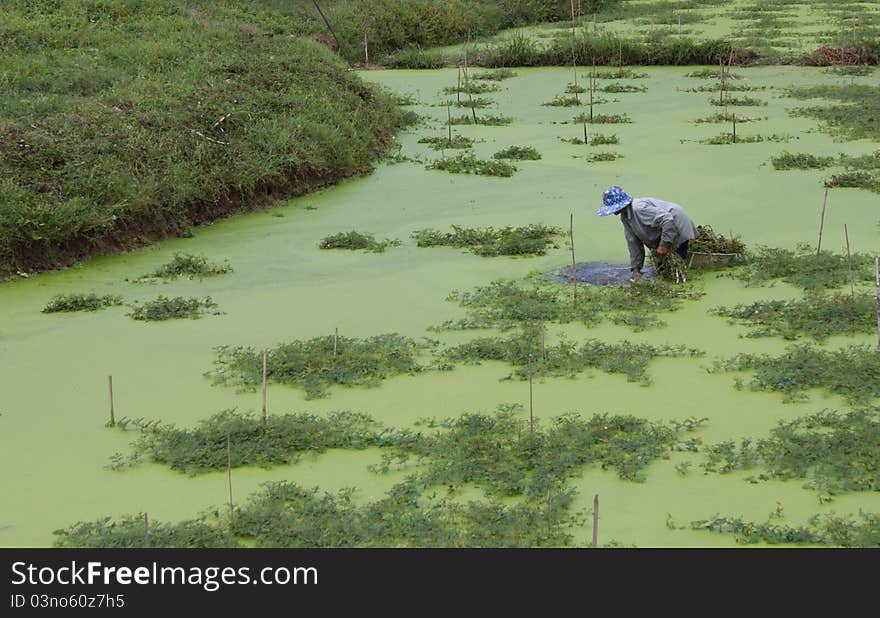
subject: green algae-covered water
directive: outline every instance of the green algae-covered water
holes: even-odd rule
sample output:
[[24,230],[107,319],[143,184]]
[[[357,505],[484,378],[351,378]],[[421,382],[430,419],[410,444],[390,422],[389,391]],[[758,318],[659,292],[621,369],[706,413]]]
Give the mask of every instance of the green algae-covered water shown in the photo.
[[[750,244],[793,247],[800,241],[815,242],[823,190],[824,171],[775,172],[768,158],[783,151],[864,154],[879,146],[865,141],[836,143],[808,119],[790,117],[785,110],[803,103],[782,97],[782,86],[851,82],[816,69],[771,67],[736,70],[767,90],[749,92],[769,105],[736,111],[767,120],[738,125],[738,135],[784,135],[791,141],[712,146],[696,142],[730,128],[691,121],[720,111],[707,103],[708,94],[683,91],[705,83],[685,76],[692,68],[645,69],[648,79],[624,80],[648,87],[647,93],[600,94],[610,102],[596,107],[596,113],[628,114],[632,124],[595,126],[596,132],[618,135],[621,144],[594,148],[563,143],[560,139],[582,136],[582,127],[566,122],[583,109],[542,106],[572,82],[572,69],[521,69],[491,97],[495,106],[477,112],[512,116],[509,127],[454,126],[456,132],[479,140],[474,149],[482,159],[509,145],[534,145],[542,160],[518,162],[515,176],[501,179],[447,174],[410,162],[380,165],[374,174],[261,212],[228,219],[198,230],[193,238],[162,242],[137,252],[93,259],[64,271],[34,275],[0,285],[0,546],[52,545],[52,531],[78,521],[145,511],[155,520],[180,520],[222,506],[227,496],[224,473],[188,477],[148,463],[120,473],[105,468],[113,453],[126,453],[133,435],[103,427],[108,415],[107,376],[113,374],[116,415],[190,425],[224,408],[259,410],[261,395],[213,385],[202,375],[212,367],[214,346],[226,344],[264,346],[333,333],[362,337],[388,332],[459,342],[471,335],[428,332],[430,325],[461,316],[461,309],[444,299],[451,291],[564,266],[571,258],[564,246],[540,258],[482,258],[454,249],[419,249],[408,236],[416,229],[516,225],[541,222],[566,228],[572,212],[578,261],[627,261],[620,223],[593,216],[603,187],[619,183],[632,195],[658,197],[683,204],[697,222],[740,235]],[[706,296],[665,317],[667,327],[638,333],[613,325],[551,329],[548,336],[686,344],[707,351],[704,358],[656,359],[648,370],[655,384],[645,387],[598,371],[573,379],[547,379],[535,384],[535,412],[542,419],[569,412],[627,414],[653,419],[709,418],[697,434],[705,443],[763,437],[778,421],[829,408],[847,409],[843,400],[813,392],[808,403],[784,404],[781,395],[734,390],[734,375],[706,373],[713,359],[741,352],[781,352],[787,344],[779,339],[741,339],[744,330],[708,313],[715,306],[798,295],[789,287],[746,288],[733,279],[708,275],[701,280]],[[600,541],[640,546],[724,546],[733,538],[667,527],[667,517],[680,525],[721,513],[761,522],[782,503],[788,523],[801,524],[813,513],[880,511],[878,495],[853,492],[824,505],[798,482],[750,484],[739,474],[702,474],[700,454],[678,453],[649,467],[644,484],[623,482],[612,472],[588,467],[573,483],[585,508],[597,492],[601,500]],[[269,413],[362,411],[391,426],[409,427],[418,419],[492,410],[500,403],[528,403],[528,383],[501,380],[510,370],[499,362],[392,379],[373,389],[332,388],[327,399],[306,401],[300,390],[270,385]],[[378,451],[333,451],[272,469],[235,469],[233,479],[238,501],[267,481],[285,479],[327,490],[354,487],[361,503],[382,496],[405,472],[377,476],[366,469],[379,461]],[[43,314],[39,311],[54,294],[74,292],[119,293],[129,302],[158,296],[212,296],[224,314],[195,320],[143,323],[132,321],[121,306],[94,313]],[[421,101],[413,109],[430,118],[427,125],[400,134],[401,154],[426,160],[440,155],[417,143],[419,137],[445,134],[442,87],[455,85],[456,71],[369,71],[364,77]],[[846,223],[854,252],[876,252],[880,247],[878,195],[857,189],[835,189],[829,192],[823,247],[842,250]],[[178,251],[228,260],[235,272],[211,279],[144,284],[129,281],[168,261]],[[354,229],[404,241],[382,254],[318,250],[318,241],[326,235]],[[587,163],[583,157],[594,150],[622,153],[617,161]],[[830,340],[829,346],[874,340],[867,336]],[[682,477],[675,466],[691,461],[690,473]],[[591,536],[586,527],[575,535],[579,544]],[[854,79],[876,85],[878,76]]]

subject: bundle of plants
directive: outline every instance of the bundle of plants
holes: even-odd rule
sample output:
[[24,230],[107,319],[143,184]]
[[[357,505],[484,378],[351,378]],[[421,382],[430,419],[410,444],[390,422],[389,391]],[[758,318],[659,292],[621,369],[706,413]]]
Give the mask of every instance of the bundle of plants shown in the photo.
[[232,269],[228,263],[220,264],[210,263],[206,256],[181,253],[175,253],[170,262],[143,276],[135,281],[142,281],[152,279],[176,279],[180,277],[199,278],[207,277],[230,273]]
[[689,251],[707,253],[732,254],[737,254],[744,255],[746,252],[746,248],[743,242],[738,236],[732,235],[728,238],[721,234],[714,231],[710,225],[701,225],[697,227],[697,237],[689,242]]
[[419,47],[417,48],[406,48],[384,55],[381,60],[382,64],[390,68],[405,69],[437,69],[445,67],[448,62],[447,58],[440,52],[432,50],[426,50]]
[[495,126],[504,126],[512,123],[512,118],[507,116],[486,114],[481,114],[475,118],[473,114],[467,114],[456,117],[452,117],[450,121],[450,125],[472,125]]
[[[745,265],[736,271],[736,276],[750,285],[758,285],[777,280],[811,290],[839,288],[849,284],[849,268],[847,256],[823,250],[817,255],[815,249],[805,244],[800,244],[796,250],[762,247],[758,247]],[[856,253],[851,255],[852,261],[853,275],[856,282],[874,282],[874,256]]]
[[399,246],[401,244],[399,240],[395,239],[386,239],[380,242],[376,240],[373,234],[369,233],[363,233],[356,231],[350,231],[348,232],[343,232],[328,236],[322,239],[318,246],[321,249],[327,250],[332,249],[365,250],[379,253],[384,252],[387,247]]
[[858,519],[850,515],[841,516],[831,513],[813,515],[804,526],[792,526],[782,523],[769,521],[762,523],[749,522],[740,517],[724,517],[716,515],[709,519],[690,522],[692,530],[703,530],[734,536],[739,543],[747,544],[762,543],[773,544],[790,543],[828,546],[846,548],[880,548],[880,514],[860,512]]
[[[331,385],[378,387],[384,379],[399,375],[414,375],[427,369],[417,361],[420,352],[430,347],[429,343],[420,343],[392,332],[363,339],[329,335],[306,340],[298,340],[267,349],[267,381],[293,386],[304,390],[307,399],[326,397]],[[235,346],[219,346],[214,364],[215,368],[206,374],[216,384],[236,386],[244,390],[255,390],[262,382],[262,351],[256,348]]]
[[510,177],[518,170],[514,165],[498,160],[486,160],[478,159],[472,152],[466,152],[452,157],[436,159],[425,167],[430,170],[439,170],[457,174],[470,174],[499,177]]
[[428,228],[415,231],[412,235],[419,247],[449,246],[468,249],[477,255],[484,257],[511,256],[521,255],[528,256],[536,256],[545,255],[548,248],[558,248],[556,238],[562,235],[562,230],[558,227],[539,224],[532,224],[515,228],[508,226],[501,228],[463,228],[452,224],[452,232],[444,232]]
[[499,159],[526,160],[539,160],[542,158],[540,153],[534,147],[524,146],[511,146],[496,152],[492,158]]
[[94,311],[112,306],[118,306],[123,304],[123,300],[121,296],[115,295],[106,295],[100,296],[94,293],[84,294],[75,294],[63,294],[54,296],[42,310],[43,313],[65,312],[88,311]]
[[670,451],[679,448],[685,434],[698,428],[706,419],[688,419],[682,422],[654,422],[628,415],[595,414],[588,418],[572,413],[552,418],[547,423],[531,422],[521,405],[500,406],[494,414],[468,414],[439,421],[429,420],[426,426],[434,431],[423,435],[414,448],[401,452],[405,457],[415,454],[422,465],[418,479],[427,486],[459,486],[463,484],[476,484],[492,496],[507,497],[524,495],[532,500],[546,496],[548,487],[560,487],[570,478],[580,473],[585,466],[595,465],[614,470],[622,480],[640,482],[645,480],[644,469],[653,462],[668,456]]
[[503,361],[516,367],[507,379],[517,378],[526,381],[530,376],[549,377],[573,377],[589,369],[597,369],[607,373],[625,375],[628,381],[649,385],[651,380],[647,373],[648,364],[655,358],[666,357],[699,356],[701,351],[680,346],[639,344],[626,341],[617,344],[613,344],[594,339],[585,342],[579,346],[564,339],[553,346],[544,345],[542,355],[542,337],[539,327],[532,325],[522,327],[520,333],[506,338],[496,337],[483,337],[446,349],[442,355],[451,362],[477,363],[488,360]]
[[457,302],[468,311],[465,319],[444,322],[437,329],[462,329],[495,328],[508,329],[518,325],[538,323],[542,320],[549,323],[564,323],[579,322],[592,326],[608,316],[611,321],[632,326],[637,330],[665,324],[656,316],[679,309],[682,299],[700,297],[703,293],[687,286],[668,285],[661,281],[640,281],[628,286],[590,286],[577,303],[572,303],[571,286],[538,280],[529,281],[497,280],[486,286],[480,286],[469,292],[454,291],[446,300]]
[[[321,453],[329,449],[362,449],[373,446],[382,446],[394,443],[393,433],[385,430],[368,415],[350,412],[331,412],[325,417],[304,413],[297,414],[267,415],[265,422],[255,414],[230,409],[216,414],[202,421],[194,428],[188,429],[153,421],[120,419],[115,426],[128,430],[133,427],[141,433],[131,446],[132,452],[128,457],[117,455],[113,457],[111,469],[120,469],[131,466],[141,461],[165,465],[175,471],[196,474],[233,467],[250,466],[268,467],[297,462],[305,452]],[[233,448],[227,454],[227,435]]]
[[653,252],[651,258],[655,274],[665,281],[673,282],[677,284],[684,283],[688,280],[688,266],[680,255],[675,251],[668,251],[665,255],[659,255]]
[[833,495],[849,492],[871,492],[880,490],[880,409],[874,408],[847,412],[825,411],[791,420],[781,420],[770,432],[769,437],[754,441],[744,438],[738,448],[733,441],[705,446],[706,459],[702,466],[707,472],[726,473],[736,470],[761,470],[758,474],[747,479],[751,482],[778,480],[806,479],[806,488],[820,492],[824,500],[830,500]]
[[170,298],[160,295],[154,300],[132,305],[132,312],[127,314],[135,320],[150,321],[160,321],[185,318],[196,319],[206,314],[217,315],[223,314],[217,310],[218,305],[209,296],[203,299],[179,297]]
[[447,136],[440,136],[424,137],[419,139],[417,143],[424,143],[429,144],[431,148],[435,150],[452,149],[457,149],[472,148],[474,141],[472,138],[460,135],[454,135],[451,139]]
[[719,307],[712,311],[717,314],[751,326],[752,330],[745,336],[754,338],[778,336],[791,340],[807,335],[817,341],[823,341],[831,336],[842,335],[869,334],[876,330],[876,296],[872,293],[863,293],[853,296],[841,293],[831,294],[811,293],[798,300],[759,301],[745,305],[737,305],[732,308]]
[[[751,390],[783,393],[785,402],[807,401],[806,390],[816,388],[840,396],[853,405],[869,402],[880,395],[880,366],[876,346],[852,345],[834,350],[826,350],[806,344],[792,346],[780,356],[740,354],[730,359],[717,361],[711,371],[753,371],[753,377],[747,385]],[[743,382],[737,378],[736,387],[743,388]]]

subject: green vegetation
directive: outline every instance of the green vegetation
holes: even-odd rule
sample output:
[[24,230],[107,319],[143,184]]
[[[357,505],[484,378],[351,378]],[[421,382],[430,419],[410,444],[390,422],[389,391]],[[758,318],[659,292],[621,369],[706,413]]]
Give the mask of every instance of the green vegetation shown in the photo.
[[825,186],[830,188],[837,187],[862,188],[880,193],[880,174],[874,174],[864,171],[849,171],[831,175],[824,183]]
[[738,254],[745,254],[746,250],[745,245],[738,236],[725,237],[723,234],[717,233],[708,225],[697,226],[698,236],[689,242],[689,250],[694,252],[717,253],[729,254],[733,253]]
[[736,97],[728,96],[722,101],[713,97],[707,100],[711,105],[720,106],[749,106],[753,107],[758,106],[766,106],[768,102],[752,97],[744,96]]
[[435,150],[450,149],[461,149],[473,147],[474,139],[459,135],[454,135],[451,139],[447,136],[437,137],[426,137],[420,138],[418,142],[430,144],[430,147]]
[[492,158],[499,159],[528,160],[541,160],[541,155],[534,147],[526,146],[511,146],[495,153]]
[[502,361],[513,365],[515,369],[508,378],[528,379],[530,375],[538,377],[573,377],[591,368],[606,372],[626,375],[628,381],[649,385],[651,381],[647,373],[647,367],[652,358],[663,357],[700,356],[702,352],[682,346],[636,344],[626,341],[614,345],[593,338],[579,346],[564,340],[553,346],[546,346],[541,354],[541,330],[535,324],[521,327],[521,333],[507,338],[493,337],[478,338],[464,344],[447,349],[443,356],[453,362],[477,363],[488,360]]
[[[125,515],[116,521],[108,517],[90,522],[80,522],[63,529],[55,530],[56,540],[55,547],[76,548],[122,548],[127,549],[144,547],[144,522],[143,515]],[[227,531],[221,529],[212,521],[208,521],[204,518],[172,523],[154,520],[149,521],[149,543],[152,548],[165,548],[184,547],[190,549],[232,547],[241,547],[240,543]]]
[[771,430],[769,438],[756,441],[745,439],[738,448],[734,442],[730,441],[706,447],[707,458],[703,466],[706,471],[720,473],[758,468],[763,470],[758,476],[748,478],[752,482],[771,480],[807,479],[806,489],[820,491],[826,501],[833,495],[855,491],[880,491],[880,408],[846,412],[845,414],[827,410],[790,421],[781,421]]
[[819,120],[824,130],[832,135],[849,140],[865,139],[880,140],[880,86],[847,85],[839,86],[823,85],[809,87],[791,88],[787,91],[788,96],[798,99],[812,99],[817,98],[838,101],[838,104],[827,106],[815,106],[790,110],[793,115],[810,117]]
[[594,114],[592,118],[590,118],[589,114],[582,114],[576,117],[571,121],[575,124],[582,124],[585,122],[591,124],[618,124],[631,123],[632,121],[627,114]]
[[447,60],[441,52],[434,51],[417,48],[406,48],[389,54],[383,58],[383,63],[390,68],[407,69],[437,69],[446,66]]
[[[330,385],[377,387],[385,379],[398,375],[418,373],[426,369],[417,360],[418,353],[429,345],[392,333],[362,339],[330,335],[306,340],[299,340],[269,348],[267,352],[267,381],[303,388],[307,399],[326,397]],[[262,382],[262,352],[256,348],[236,346],[218,346],[216,350],[215,369],[206,374],[216,384],[237,386],[244,390],[255,390]]]
[[545,106],[566,107],[571,107],[580,106],[581,102],[579,98],[575,96],[563,96],[557,95],[555,98],[547,102],[541,104]]
[[189,234],[192,227],[235,212],[256,208],[270,198],[303,193],[346,176],[369,171],[377,155],[385,149],[396,122],[394,101],[366,83],[323,44],[294,35],[303,31],[298,8],[289,13],[262,1],[253,6],[222,0],[195,10],[175,0],[143,2],[94,2],[90,0],[41,3],[39,10],[27,1],[5,2],[0,51],[0,74],[5,75],[0,104],[0,274],[56,267],[88,255],[133,247],[155,238]]
[[394,436],[383,429],[368,415],[349,412],[332,412],[326,418],[304,413],[298,414],[268,415],[265,422],[254,414],[245,414],[233,409],[218,413],[200,422],[194,429],[181,429],[174,425],[142,420],[119,419],[117,426],[126,430],[133,428],[139,430],[139,436],[132,444],[132,454],[127,459],[117,454],[113,459],[112,468],[118,470],[135,464],[143,460],[167,466],[176,471],[194,474],[227,469],[227,435],[235,448],[231,449],[229,462],[232,467],[249,466],[269,467],[297,462],[303,453],[310,452],[320,453],[332,448],[362,449],[372,446],[381,446],[393,443]]
[[[836,395],[840,395],[852,404],[861,404],[880,396],[880,364],[876,347],[853,345],[835,350],[826,350],[805,344],[791,346],[784,354],[777,357],[765,355],[740,354],[730,359],[716,362],[713,371],[753,371],[754,375],[748,386],[753,390],[773,391],[783,393],[787,402],[806,400],[805,389],[819,388]],[[737,386],[743,385],[738,379]]]
[[[686,77],[705,79],[719,79],[720,81],[721,74],[719,70],[714,68],[704,68],[685,74]],[[742,75],[726,70],[724,72],[725,80],[730,79],[741,79]]]
[[203,299],[179,297],[170,298],[160,295],[156,299],[132,306],[132,312],[128,314],[132,319],[144,321],[160,321],[185,318],[196,319],[206,314],[219,315],[221,311],[216,311],[217,305],[209,296]]
[[473,124],[487,126],[504,126],[512,123],[512,118],[500,115],[488,115],[484,114],[477,116],[475,121],[473,115],[469,115],[465,114],[460,116],[451,118],[450,124],[455,125],[471,125]]
[[626,286],[588,286],[586,291],[582,291],[578,303],[573,304],[570,286],[533,279],[529,281],[498,280],[468,292],[452,292],[447,300],[458,303],[467,310],[467,318],[445,322],[436,329],[470,329],[493,328],[507,329],[520,325],[533,325],[543,320],[549,323],[567,323],[578,322],[588,325],[598,324],[605,317],[618,324],[627,325],[638,331],[666,324],[657,316],[679,309],[682,300],[699,298],[703,293],[689,286],[674,286],[659,282],[639,282]]
[[502,81],[516,76],[517,75],[514,71],[507,69],[498,69],[491,71],[486,71],[473,74],[469,79],[473,80]]
[[803,335],[811,337],[817,341],[822,341],[834,335],[870,333],[877,329],[876,314],[876,299],[874,294],[858,294],[854,298],[847,294],[809,294],[800,300],[782,301],[760,301],[746,305],[738,305],[732,308],[716,308],[715,313],[747,324],[753,328],[747,337],[764,337],[779,336],[792,341]]
[[51,299],[49,303],[41,311],[45,313],[87,311],[94,311],[108,307],[122,305],[123,301],[122,296],[112,295],[108,295],[100,296],[93,293],[87,294],[67,294],[57,295]]
[[529,256],[544,255],[548,248],[558,248],[554,239],[562,234],[562,229],[541,224],[531,224],[527,226],[514,228],[510,226],[499,228],[464,228],[454,225],[452,227],[453,231],[444,233],[433,229],[424,229],[413,232],[412,237],[416,240],[419,247],[449,246],[469,249],[478,256],[487,257],[522,255]]
[[599,152],[588,155],[586,158],[587,162],[596,162],[613,161],[624,157],[621,154],[612,152]]
[[[593,146],[615,144],[620,143],[617,134],[608,136],[601,134],[593,134],[589,139],[588,145]],[[561,141],[568,143],[579,145],[584,145],[584,140],[578,137],[573,138],[560,138]]]
[[518,169],[512,164],[497,160],[485,160],[479,159],[471,152],[457,154],[453,157],[437,159],[427,165],[425,169],[434,170],[439,170],[457,174],[471,174],[500,177],[511,177]]
[[612,83],[598,88],[598,91],[609,93],[626,93],[645,92],[647,91],[647,87],[635,85]]
[[150,273],[139,278],[139,281],[157,278],[166,279],[175,279],[181,277],[200,278],[225,274],[233,271],[227,262],[221,265],[209,263],[206,256],[199,256],[182,253],[175,253],[173,259]]
[[[817,255],[815,250],[808,245],[800,245],[796,251],[775,248],[759,247],[746,264],[736,272],[736,276],[750,285],[760,285],[775,280],[780,280],[810,290],[815,290],[839,288],[849,284],[848,260],[846,255],[823,251]],[[853,276],[856,282],[870,282],[874,280],[874,259],[872,255],[856,253],[852,255]]]
[[640,72],[627,68],[615,68],[617,69],[603,70],[597,70],[594,76],[598,79],[640,79],[648,77],[648,73]]
[[832,513],[821,515],[813,515],[805,526],[792,527],[781,523],[767,522],[759,524],[748,522],[739,517],[722,517],[717,515],[709,519],[691,522],[691,528],[695,530],[705,530],[722,534],[734,535],[739,543],[750,544],[761,542],[770,544],[787,543],[802,543],[849,548],[873,548],[880,547],[880,515],[860,512],[861,522],[851,516],[838,516]]
[[732,133],[725,132],[707,139],[700,140],[700,143],[711,145],[721,145],[747,143],[758,143],[767,141],[772,142],[787,142],[791,140],[791,136],[783,134],[772,134],[768,136],[760,135],[738,135],[736,136]]
[[501,88],[498,84],[489,82],[489,83],[474,82],[472,77],[468,82],[468,83],[458,86],[447,87],[442,90],[446,94],[466,93],[471,94],[484,94],[490,92],[495,92],[501,90]]
[[445,107],[449,106],[456,107],[463,107],[479,109],[491,106],[494,102],[493,100],[485,97],[474,97],[470,96],[466,99],[444,101],[436,106]]
[[[712,114],[706,117],[699,118],[691,121],[698,124],[703,123],[731,123],[734,117],[734,114],[729,112]],[[735,117],[737,124],[765,120],[767,118],[741,116],[737,114]]]
[[834,165],[836,160],[833,156],[817,156],[805,153],[795,153],[783,152],[782,154],[771,158],[771,162],[775,170],[808,169],[823,169]]
[[401,244],[399,240],[395,239],[386,239],[380,242],[376,240],[373,234],[353,231],[339,233],[325,237],[318,245],[320,249],[328,250],[331,249],[366,250],[378,253],[384,252],[387,247],[399,246]]

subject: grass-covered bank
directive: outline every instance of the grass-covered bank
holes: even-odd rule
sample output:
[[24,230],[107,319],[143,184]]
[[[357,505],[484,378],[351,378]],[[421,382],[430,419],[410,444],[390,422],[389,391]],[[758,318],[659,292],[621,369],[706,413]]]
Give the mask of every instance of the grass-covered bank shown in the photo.
[[266,3],[245,7],[232,2],[213,3],[201,9],[190,9],[177,0],[34,2],[5,2],[0,39],[0,275],[64,265],[91,254],[129,248],[157,238],[187,234],[191,226],[257,206],[274,197],[300,194],[343,177],[367,171],[393,134],[396,117],[393,101],[355,75],[338,56],[320,43],[290,34],[296,24]]

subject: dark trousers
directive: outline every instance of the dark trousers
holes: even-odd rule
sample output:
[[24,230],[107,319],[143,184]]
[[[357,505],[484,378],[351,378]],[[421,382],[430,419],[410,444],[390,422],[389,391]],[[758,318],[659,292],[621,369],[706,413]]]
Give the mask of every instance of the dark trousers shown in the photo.
[[688,253],[688,247],[689,241],[685,241],[680,244],[676,251],[680,256],[684,260],[686,260]]

